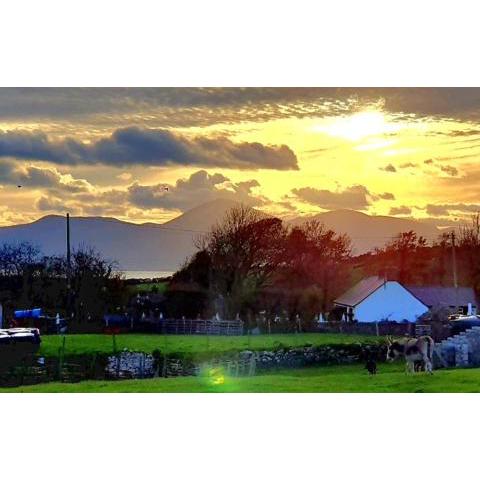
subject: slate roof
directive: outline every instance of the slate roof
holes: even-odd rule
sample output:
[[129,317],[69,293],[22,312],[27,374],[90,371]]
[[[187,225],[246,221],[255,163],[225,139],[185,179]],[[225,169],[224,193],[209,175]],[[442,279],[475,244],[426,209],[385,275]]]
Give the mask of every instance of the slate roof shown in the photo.
[[423,303],[429,307],[450,306],[466,306],[469,302],[473,305],[478,305],[477,299],[473,289],[469,287],[458,287],[458,299],[456,290],[454,287],[432,286],[405,286],[409,291]]
[[379,288],[384,285],[384,279],[380,277],[376,276],[372,276],[364,279],[359,282],[335,300],[334,303],[336,304],[353,307],[357,305]]

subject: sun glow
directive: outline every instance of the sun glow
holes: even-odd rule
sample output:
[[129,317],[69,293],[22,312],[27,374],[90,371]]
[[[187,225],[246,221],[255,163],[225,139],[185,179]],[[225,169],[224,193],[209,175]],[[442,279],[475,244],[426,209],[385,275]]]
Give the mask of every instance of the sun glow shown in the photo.
[[388,122],[384,114],[379,111],[366,111],[356,113],[352,115],[335,119],[332,123],[325,125],[315,127],[315,131],[321,131],[335,137],[341,137],[353,141],[357,141],[370,136],[379,135],[397,132],[401,127],[393,123]]

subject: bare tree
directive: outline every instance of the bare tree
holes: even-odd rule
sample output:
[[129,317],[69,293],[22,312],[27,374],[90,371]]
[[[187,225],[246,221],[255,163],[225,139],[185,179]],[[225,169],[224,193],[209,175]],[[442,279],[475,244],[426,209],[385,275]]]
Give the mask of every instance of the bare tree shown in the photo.
[[0,275],[7,277],[17,276],[21,277],[27,270],[31,270],[32,267],[40,262],[40,252],[38,248],[27,242],[23,242],[19,243],[5,243],[0,246]]
[[255,301],[260,290],[268,283],[281,260],[283,243],[286,233],[281,221],[277,218],[269,217],[249,207],[242,205],[230,210],[221,223],[217,224],[207,236],[203,238],[201,245],[208,252],[211,261],[210,280],[210,286],[213,296],[224,298],[226,314],[232,318],[244,308]]

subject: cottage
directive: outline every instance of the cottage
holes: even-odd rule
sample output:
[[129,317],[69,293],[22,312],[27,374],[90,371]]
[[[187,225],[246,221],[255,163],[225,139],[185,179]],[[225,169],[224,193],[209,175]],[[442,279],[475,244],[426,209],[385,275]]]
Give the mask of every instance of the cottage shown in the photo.
[[386,280],[377,276],[373,276],[364,279],[357,284],[334,301],[335,309],[342,311],[348,320],[355,320],[359,322],[402,321],[414,322],[423,314],[429,310],[428,306],[419,299],[413,293],[396,281]]

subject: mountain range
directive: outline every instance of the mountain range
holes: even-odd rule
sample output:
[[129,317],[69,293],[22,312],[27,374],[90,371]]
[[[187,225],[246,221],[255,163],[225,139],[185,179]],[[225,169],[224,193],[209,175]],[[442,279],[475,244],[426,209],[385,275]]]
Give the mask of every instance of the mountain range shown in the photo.
[[[213,225],[221,220],[229,209],[236,205],[235,201],[215,200],[194,208],[163,224],[152,223],[136,224],[106,217],[71,217],[71,236],[73,248],[83,245],[92,245],[107,258],[116,260],[123,270],[174,271],[195,251],[194,239],[207,232]],[[298,217],[287,221],[296,226],[308,219],[316,219],[338,233],[344,233],[351,236],[354,254],[360,254],[382,245],[398,232],[413,230],[430,240],[437,237],[440,231],[436,226],[415,220],[384,216],[372,216],[352,210],[338,210],[322,213],[309,217]],[[66,227],[65,216],[49,215],[27,224],[0,227],[0,243],[28,241],[36,245],[47,255],[65,252]]]

